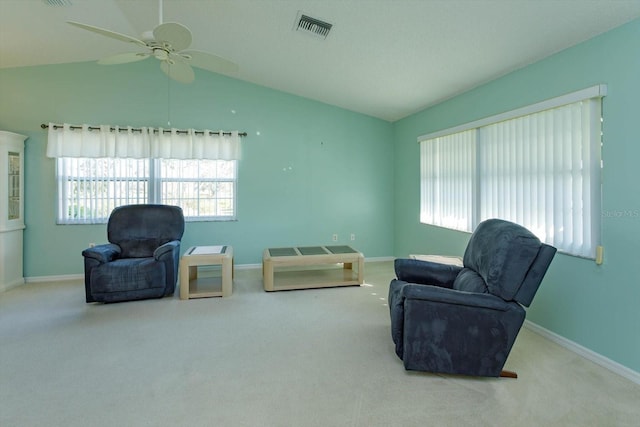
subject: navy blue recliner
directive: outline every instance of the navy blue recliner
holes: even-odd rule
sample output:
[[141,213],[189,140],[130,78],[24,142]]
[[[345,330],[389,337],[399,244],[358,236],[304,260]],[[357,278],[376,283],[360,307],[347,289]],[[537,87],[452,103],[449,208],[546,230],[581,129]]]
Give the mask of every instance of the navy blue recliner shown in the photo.
[[142,204],[116,207],[110,215],[107,227],[108,243],[85,249],[82,253],[84,257],[85,283],[86,302],[114,302],[155,298],[173,295],[178,275],[178,265],[180,253],[180,242],[183,235],[185,226],[183,213],[181,207],[165,205]]
[[518,377],[514,372],[503,371],[503,367],[525,318],[524,306],[529,306],[556,252],[556,248],[543,243],[527,229],[514,223],[497,219],[489,219],[479,224],[470,239],[463,258],[463,267],[410,259],[397,259],[395,263],[396,279],[391,280],[388,297],[391,319],[391,331],[396,353],[403,361],[405,369],[438,373],[496,377],[501,376]]

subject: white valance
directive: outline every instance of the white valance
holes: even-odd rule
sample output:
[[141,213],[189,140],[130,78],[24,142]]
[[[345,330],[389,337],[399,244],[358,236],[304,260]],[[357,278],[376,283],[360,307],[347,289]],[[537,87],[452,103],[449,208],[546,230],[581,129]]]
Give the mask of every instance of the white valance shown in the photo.
[[109,125],[93,126],[85,124],[78,126],[68,124],[58,125],[50,123],[48,129],[47,157],[120,158],[145,158],[235,160],[240,158],[240,135],[238,131],[230,132],[188,129],[184,130],[143,127],[139,128],[111,126]]

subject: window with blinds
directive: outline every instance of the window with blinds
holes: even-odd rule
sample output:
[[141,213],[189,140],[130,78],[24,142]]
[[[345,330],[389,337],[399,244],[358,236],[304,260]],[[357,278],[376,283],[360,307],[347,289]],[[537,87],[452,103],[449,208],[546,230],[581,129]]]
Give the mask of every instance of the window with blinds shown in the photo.
[[595,258],[596,248],[600,243],[601,191],[601,100],[606,92],[606,86],[598,86],[454,129],[452,133],[445,131],[419,138],[421,155],[421,222],[471,232],[479,222],[489,218],[500,218],[518,223],[528,228],[543,241],[556,247],[562,252],[586,258]]
[[464,231],[471,231],[474,226],[474,191],[477,179],[476,162],[476,129],[436,138],[422,142],[420,146],[421,156],[421,222]]
[[153,203],[176,205],[182,207],[186,221],[234,220],[236,216],[236,192],[237,160],[189,160],[110,158],[80,158],[58,157],[57,162],[58,209],[57,220],[58,224],[77,224],[106,223],[113,208],[123,205]]

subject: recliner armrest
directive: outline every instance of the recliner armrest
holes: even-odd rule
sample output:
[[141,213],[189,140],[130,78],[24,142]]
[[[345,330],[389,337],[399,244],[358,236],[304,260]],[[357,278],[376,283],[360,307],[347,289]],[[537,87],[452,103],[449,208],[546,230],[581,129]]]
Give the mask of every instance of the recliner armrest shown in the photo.
[[466,292],[434,286],[422,286],[409,283],[402,287],[401,295],[406,299],[422,300],[447,304],[459,305],[483,309],[487,309],[505,311],[512,309],[515,302],[507,302],[496,296],[489,294]]
[[463,267],[447,264],[443,264],[427,261],[412,259],[399,258],[394,261],[396,277],[401,280],[411,283],[426,285],[430,285],[451,288],[457,276]]
[[180,243],[181,242],[177,240],[173,240],[162,245],[155,249],[153,255],[156,260],[160,260],[165,254],[172,254],[175,249],[179,247]]
[[110,262],[119,257],[121,253],[121,248],[115,244],[110,243],[108,244],[103,244],[88,248],[82,251],[82,255],[86,258],[90,258],[95,259],[102,263]]

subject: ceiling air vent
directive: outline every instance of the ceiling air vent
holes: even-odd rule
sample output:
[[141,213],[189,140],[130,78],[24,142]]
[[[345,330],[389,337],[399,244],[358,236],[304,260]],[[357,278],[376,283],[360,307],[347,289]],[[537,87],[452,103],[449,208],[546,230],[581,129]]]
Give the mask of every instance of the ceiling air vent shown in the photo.
[[329,32],[332,27],[332,24],[323,21],[303,14],[299,12],[295,23],[294,30],[309,34],[325,39]]
[[46,5],[51,6],[58,7],[71,6],[72,4],[70,0],[42,0]]

